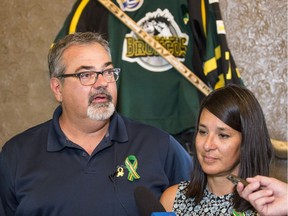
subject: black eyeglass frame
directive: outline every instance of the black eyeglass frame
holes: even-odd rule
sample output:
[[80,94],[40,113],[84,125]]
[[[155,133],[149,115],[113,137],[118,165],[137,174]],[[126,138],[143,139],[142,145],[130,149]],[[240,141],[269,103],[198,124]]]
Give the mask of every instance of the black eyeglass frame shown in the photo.
[[[111,83],[115,82],[119,79],[119,75],[121,70],[120,68],[111,68],[101,71],[85,71],[77,73],[71,74],[63,74],[56,77],[58,78],[62,78],[73,77],[77,77],[82,85],[87,86],[93,85],[97,82],[99,74],[101,74],[105,80],[109,83]],[[82,83],[81,79],[81,75],[86,73],[91,73],[89,74],[95,73],[96,75],[93,83],[86,85]],[[111,71],[112,69],[115,77],[116,74],[116,76],[115,80],[111,81],[107,80],[105,76],[103,76],[104,72]]]

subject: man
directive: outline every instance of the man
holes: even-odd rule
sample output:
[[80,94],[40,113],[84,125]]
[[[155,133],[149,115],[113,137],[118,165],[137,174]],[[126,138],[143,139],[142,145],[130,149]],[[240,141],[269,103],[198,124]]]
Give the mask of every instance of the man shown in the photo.
[[[113,64],[125,69],[118,81],[118,96],[117,111],[126,117],[157,127],[170,133],[188,150],[190,149],[194,131],[194,126],[199,108],[199,101],[202,94],[185,78],[156,52],[135,35],[135,33],[123,24],[98,1],[88,0],[89,1],[76,0],[63,26],[59,32],[55,40],[56,42],[61,38],[70,33],[91,31],[100,32],[107,38],[110,43],[110,48],[113,49],[112,56]],[[187,0],[162,0],[118,1],[114,0],[112,1],[151,36],[158,41],[187,67],[194,71],[192,64],[202,67],[199,63],[198,52],[193,52],[193,41],[189,24],[184,22],[188,15],[188,5]]]
[[14,215],[47,215],[51,216],[58,215],[64,216],[79,215],[91,216],[100,215],[125,215],[136,216],[138,212],[133,195],[135,187],[142,185],[148,187],[159,197],[162,191],[170,185],[189,178],[192,163],[190,157],[178,142],[167,133],[155,128],[132,121],[119,115],[115,110],[117,95],[117,89],[116,82],[119,77],[120,69],[113,66],[109,48],[107,43],[99,34],[87,32],[68,35],[53,46],[49,52],[48,59],[50,78],[50,87],[60,105],[55,111],[52,119],[28,130],[16,136],[6,143],[2,150],[0,168],[1,173],[0,189],[2,200],[7,216]]

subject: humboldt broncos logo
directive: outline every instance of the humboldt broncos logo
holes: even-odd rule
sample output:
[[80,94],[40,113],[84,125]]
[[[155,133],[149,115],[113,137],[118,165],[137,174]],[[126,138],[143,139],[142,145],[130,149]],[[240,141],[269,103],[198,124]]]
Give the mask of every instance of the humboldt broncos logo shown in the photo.
[[[171,13],[166,9],[162,11],[161,9],[157,9],[155,12],[147,13],[145,17],[140,20],[137,24],[153,37],[172,54],[181,61],[184,61],[187,49],[188,42],[188,38],[187,34],[181,32],[179,27],[175,21]],[[144,68],[150,71],[155,72],[161,72],[169,70],[172,66],[165,60],[155,51],[133,32],[128,33],[130,34],[126,34],[125,39],[123,43],[122,59],[129,62],[136,62]]]

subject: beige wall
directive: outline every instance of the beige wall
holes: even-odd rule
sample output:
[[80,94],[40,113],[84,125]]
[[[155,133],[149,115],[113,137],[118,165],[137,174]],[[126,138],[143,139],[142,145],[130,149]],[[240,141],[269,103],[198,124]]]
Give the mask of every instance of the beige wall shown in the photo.
[[288,140],[287,129],[287,60],[287,6],[288,0],[220,0],[223,17],[226,25],[226,30],[230,49],[240,70],[242,76],[246,85],[255,93],[266,115],[266,119],[271,137],[275,139]]
[[[0,147],[12,136],[27,128],[44,121],[50,118],[54,109],[57,104],[50,92],[46,59],[48,49],[70,10],[74,0],[34,0],[2,0],[0,10],[0,87]],[[245,84],[255,93],[261,104],[266,115],[269,130],[272,138],[284,140],[288,140],[287,129],[287,0],[220,0],[223,18],[225,22],[228,41],[231,51],[242,75]]]

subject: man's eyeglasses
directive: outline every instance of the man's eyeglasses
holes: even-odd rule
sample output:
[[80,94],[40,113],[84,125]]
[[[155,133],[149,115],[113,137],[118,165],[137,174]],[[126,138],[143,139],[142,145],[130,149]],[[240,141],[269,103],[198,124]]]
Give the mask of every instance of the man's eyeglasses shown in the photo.
[[95,71],[88,71],[72,74],[63,74],[58,76],[58,78],[75,77],[77,77],[80,81],[82,85],[87,86],[95,84],[98,78],[99,74],[101,74],[105,80],[109,83],[115,82],[118,80],[121,69],[119,68],[111,68],[99,72]]

